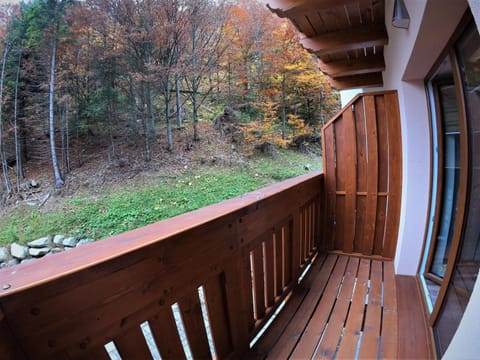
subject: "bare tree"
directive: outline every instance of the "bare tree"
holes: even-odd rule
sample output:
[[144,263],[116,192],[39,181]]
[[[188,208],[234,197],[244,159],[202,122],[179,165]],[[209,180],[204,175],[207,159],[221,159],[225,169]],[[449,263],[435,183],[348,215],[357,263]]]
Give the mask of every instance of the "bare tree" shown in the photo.
[[5,44],[3,51],[2,64],[0,78],[0,156],[2,167],[3,174],[7,195],[9,197],[12,193],[12,187],[10,179],[8,173],[8,167],[3,136],[4,138],[3,127],[3,100],[4,86],[5,70],[7,58],[8,53],[10,49],[10,44]]

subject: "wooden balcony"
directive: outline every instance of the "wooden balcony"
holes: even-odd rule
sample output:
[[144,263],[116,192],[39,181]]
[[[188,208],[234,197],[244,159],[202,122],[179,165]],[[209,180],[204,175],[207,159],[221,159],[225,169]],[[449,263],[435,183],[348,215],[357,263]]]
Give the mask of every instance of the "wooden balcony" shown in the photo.
[[401,195],[401,147],[399,126],[398,103],[395,92],[382,92],[357,97],[323,128],[325,174],[318,172],[296,178],[211,206],[66,252],[0,271],[0,359],[65,359],[232,358],[434,358],[429,327],[426,323],[421,296],[415,277],[395,276],[392,261],[395,255]]
[[[193,358],[302,358],[399,357],[406,355],[428,357],[428,333],[422,318],[422,310],[414,279],[395,279],[392,262],[326,253],[322,235],[324,226],[324,175],[315,173],[280,183],[252,193],[67,252],[1,271],[0,358],[5,359],[109,359],[105,345],[117,350],[123,359],[146,359],[152,357],[147,341],[165,358],[185,358],[190,351]],[[273,316],[277,317],[251,349],[250,343]],[[141,331],[147,322],[151,336]],[[299,280],[309,266],[307,275]],[[276,314],[280,306],[284,309]]]

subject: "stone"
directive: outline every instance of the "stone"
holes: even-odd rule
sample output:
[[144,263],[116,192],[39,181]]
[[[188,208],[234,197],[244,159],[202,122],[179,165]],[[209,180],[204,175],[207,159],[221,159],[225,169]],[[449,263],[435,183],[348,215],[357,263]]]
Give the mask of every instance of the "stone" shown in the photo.
[[49,253],[50,252],[50,248],[48,247],[44,247],[42,248],[30,248],[29,250],[29,254],[34,257],[40,257],[45,255]]
[[68,247],[75,247],[77,244],[77,239],[73,237],[68,237],[63,240],[63,246]]
[[31,187],[35,188],[39,186],[39,184],[34,178],[30,183]]
[[28,243],[28,246],[34,248],[43,248],[51,244],[52,238],[53,237],[43,237],[36,240],[34,240]]
[[80,246],[93,242],[93,240],[91,239],[83,239],[79,241],[78,242],[76,246],[78,246],[76,247]]
[[19,260],[15,259],[11,259],[11,260],[1,263],[0,268],[4,268],[13,266],[18,264],[19,262]]
[[20,262],[22,264],[26,264],[31,262],[35,260],[31,258],[27,258],[29,259],[25,259]]
[[11,254],[14,258],[22,260],[26,258],[28,255],[28,247],[21,245],[17,243],[12,243],[10,249]]
[[63,248],[55,247],[57,248],[52,248],[51,251],[52,254],[63,252],[64,250]]
[[65,238],[65,236],[63,235],[55,235],[53,239],[54,244],[58,245],[62,245]]
[[3,262],[4,262],[9,258],[10,254],[7,248],[6,247],[2,247],[1,249],[0,247],[0,263]]

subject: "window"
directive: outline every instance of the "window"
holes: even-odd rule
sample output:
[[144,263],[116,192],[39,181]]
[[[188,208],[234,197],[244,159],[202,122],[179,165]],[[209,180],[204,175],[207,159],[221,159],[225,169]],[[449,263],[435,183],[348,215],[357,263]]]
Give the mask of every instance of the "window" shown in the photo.
[[440,358],[446,350],[461,320],[474,286],[480,265],[480,37],[475,23],[471,20],[469,25],[459,32],[460,36],[449,48],[439,64],[427,80],[432,119],[433,168],[432,173],[432,195],[430,211],[430,219],[425,252],[421,268],[422,279],[425,286],[427,299],[430,305],[431,319],[438,354]]

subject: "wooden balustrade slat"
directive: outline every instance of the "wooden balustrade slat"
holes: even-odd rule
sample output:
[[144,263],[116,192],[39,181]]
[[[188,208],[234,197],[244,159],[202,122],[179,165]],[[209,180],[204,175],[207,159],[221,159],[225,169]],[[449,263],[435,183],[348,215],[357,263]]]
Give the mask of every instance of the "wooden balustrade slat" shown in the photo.
[[281,226],[275,230],[274,241],[275,263],[275,296],[278,297],[282,295],[283,289],[283,252],[282,245],[283,241],[282,236],[283,231]]
[[[346,169],[345,189],[346,193],[345,198],[344,229],[344,234],[343,251],[346,253],[352,253],[354,249],[356,202],[356,187],[357,177],[356,162],[357,155],[356,140],[355,113],[351,110],[347,110],[344,115],[344,123],[343,132],[345,151],[345,157],[341,161],[344,165]],[[354,104],[357,104],[360,100]]]
[[215,346],[216,354],[221,360],[233,351],[231,335],[229,328],[227,311],[226,306],[227,302],[224,285],[225,281],[223,273],[218,276],[212,278],[204,284],[204,289],[209,322]]
[[148,320],[153,337],[157,345],[158,350],[162,358],[166,360],[171,359],[185,359],[185,353],[180,338],[175,320],[170,306],[165,306],[154,316],[150,317]]
[[287,222],[283,228],[283,233],[282,242],[284,259],[283,264],[284,273],[283,276],[283,284],[284,288],[290,285],[293,276],[297,277],[296,272],[297,274],[297,269],[293,268],[293,263],[292,258],[293,250],[295,245],[294,241],[293,230],[290,222]]
[[183,323],[192,355],[196,359],[209,359],[211,356],[204,320],[202,314],[202,310],[200,301],[197,290],[189,295],[179,300],[178,303],[182,317]]
[[265,254],[264,261],[265,287],[265,303],[267,307],[272,307],[275,302],[275,267],[274,244],[274,233],[270,231],[266,235],[264,243],[264,250]]
[[[111,360],[110,356],[109,355],[104,346],[100,346],[98,347],[90,350],[85,354],[83,354],[79,356],[74,357],[75,359],[80,360],[93,360],[91,359],[100,360]],[[123,358],[126,359],[128,358]]]
[[123,360],[136,359],[151,359],[151,354],[149,350],[144,336],[139,325],[138,327],[133,327],[126,331],[120,336],[114,339],[114,343]]
[[376,117],[375,98],[372,96],[366,96],[364,100],[366,109],[365,113],[367,132],[368,155],[367,172],[367,194],[365,215],[366,219],[363,233],[364,235],[362,248],[365,254],[370,255],[374,252],[375,227],[377,222],[377,197],[379,176],[378,157],[377,119]]
[[385,236],[385,244],[382,256],[388,258],[393,258],[395,254],[396,240],[398,234],[398,230],[400,217],[400,207],[402,183],[402,163],[401,130],[400,126],[398,98],[395,94],[389,94],[385,96],[386,114],[388,125],[389,159],[389,178],[388,189],[389,193],[388,208],[388,215],[386,223]]
[[255,320],[262,320],[265,316],[265,298],[264,275],[263,252],[263,248],[262,243],[251,253],[252,259],[252,268],[253,284],[254,298]]
[[374,241],[373,254],[379,254],[383,253],[384,242],[385,226],[387,214],[387,197],[383,197],[377,196],[377,210],[376,217],[375,234]]
[[336,213],[335,211],[336,207],[336,170],[335,161],[336,154],[335,150],[336,148],[335,141],[336,137],[335,132],[335,126],[333,122],[328,126],[324,127],[322,131],[323,137],[323,148],[325,172],[329,175],[324,179],[325,187],[326,217],[325,235],[326,245],[328,250],[335,250],[335,237],[336,233],[335,228],[336,221],[335,217]]
[[366,129],[366,111],[368,111],[368,104],[364,105],[366,102],[366,97],[358,99],[354,104],[356,143],[356,179],[357,183],[356,194],[355,231],[355,237],[353,247],[353,251],[359,253],[366,253],[368,246],[364,243],[369,240],[365,238],[365,230],[367,219],[366,215],[367,207],[365,196],[358,195],[363,193],[367,194],[367,179],[370,174],[367,171],[367,135],[368,129]]

